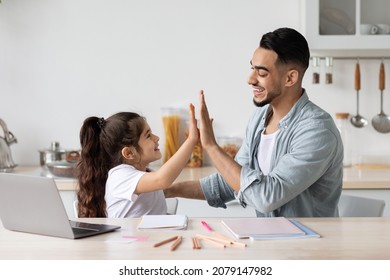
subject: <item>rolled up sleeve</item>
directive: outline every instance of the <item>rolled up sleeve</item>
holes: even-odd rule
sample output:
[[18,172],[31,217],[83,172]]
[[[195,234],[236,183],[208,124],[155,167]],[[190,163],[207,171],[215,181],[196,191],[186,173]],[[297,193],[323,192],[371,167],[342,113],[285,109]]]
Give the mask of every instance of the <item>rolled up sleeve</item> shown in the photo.
[[201,179],[200,184],[206,199],[209,205],[213,207],[227,208],[225,203],[231,201],[235,199],[235,194],[231,187],[227,184],[220,174],[216,173]]

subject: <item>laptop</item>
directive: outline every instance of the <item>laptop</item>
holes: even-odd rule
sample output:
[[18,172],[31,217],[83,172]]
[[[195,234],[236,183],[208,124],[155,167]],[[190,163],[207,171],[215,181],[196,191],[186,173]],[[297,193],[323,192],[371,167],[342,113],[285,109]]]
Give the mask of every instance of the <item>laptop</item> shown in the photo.
[[109,232],[113,231],[120,228],[120,226],[88,223],[84,222],[70,221],[67,214],[55,182],[53,178],[9,173],[0,173],[0,218],[4,227],[9,230],[72,239],[77,239]]

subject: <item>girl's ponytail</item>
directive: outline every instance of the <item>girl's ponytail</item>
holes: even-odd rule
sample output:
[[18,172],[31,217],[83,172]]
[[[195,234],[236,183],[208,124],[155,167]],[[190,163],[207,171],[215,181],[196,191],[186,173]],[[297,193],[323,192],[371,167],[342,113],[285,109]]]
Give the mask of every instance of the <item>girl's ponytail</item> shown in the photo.
[[104,198],[105,192],[105,184],[107,177],[108,170],[106,165],[104,164],[106,157],[104,149],[102,149],[101,140],[101,135],[103,132],[105,122],[103,118],[93,117],[89,117],[84,122],[80,132],[81,158],[77,168],[77,174],[79,185],[79,189],[77,194],[78,204],[78,217],[106,217],[105,204]]

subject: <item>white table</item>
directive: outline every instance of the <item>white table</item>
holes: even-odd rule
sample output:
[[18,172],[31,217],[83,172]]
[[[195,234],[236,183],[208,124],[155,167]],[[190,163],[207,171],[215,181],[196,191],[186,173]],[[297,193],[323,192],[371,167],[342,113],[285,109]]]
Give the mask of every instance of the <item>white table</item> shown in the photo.
[[[191,244],[191,237],[197,234],[208,234],[201,225],[201,218],[190,218],[188,230],[178,231],[140,231],[136,229],[140,219],[79,219],[84,221],[122,225],[122,229],[118,231],[93,237],[77,240],[71,240],[9,231],[0,226],[0,259],[7,260],[29,259],[48,260],[80,260],[84,259],[101,260],[191,260],[215,259],[224,260],[255,260],[259,259],[278,260],[294,259],[307,260],[371,259],[375,260],[382,259],[390,260],[390,218],[302,218],[297,220],[319,233],[322,238],[245,241],[249,245],[245,248],[234,247],[218,248],[203,242],[201,250],[193,250]],[[153,248],[153,244],[175,235],[182,235],[184,239],[179,248],[173,252],[169,251],[169,245]],[[220,222],[222,218],[206,218],[207,222],[218,232],[226,235],[230,235]],[[147,240],[124,244],[109,242],[123,238],[121,236],[148,236]]]

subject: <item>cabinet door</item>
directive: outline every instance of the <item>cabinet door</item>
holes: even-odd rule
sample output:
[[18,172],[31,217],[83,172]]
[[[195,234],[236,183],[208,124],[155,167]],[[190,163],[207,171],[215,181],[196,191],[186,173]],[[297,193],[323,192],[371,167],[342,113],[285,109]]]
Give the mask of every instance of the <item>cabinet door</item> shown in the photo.
[[[390,1],[384,0],[304,0],[303,9],[304,21],[303,30],[308,42],[313,55],[354,56],[386,56],[390,55],[390,12]],[[371,29],[378,30],[371,33]]]

